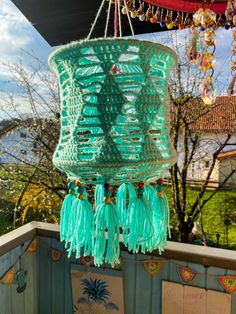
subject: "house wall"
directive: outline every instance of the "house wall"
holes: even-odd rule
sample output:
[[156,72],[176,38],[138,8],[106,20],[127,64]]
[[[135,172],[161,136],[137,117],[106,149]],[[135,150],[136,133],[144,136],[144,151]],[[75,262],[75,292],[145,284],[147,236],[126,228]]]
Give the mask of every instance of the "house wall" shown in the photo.
[[[218,149],[220,143],[223,143],[227,137],[227,134],[219,134],[207,132],[202,132],[200,142],[196,151],[194,155],[193,162],[189,165],[187,176],[188,180],[203,180],[206,178],[210,165],[211,167],[213,153]],[[214,169],[210,178],[211,181],[216,182],[221,182],[222,176],[220,175],[221,169],[220,171],[221,164],[217,159]],[[183,151],[183,144],[180,140],[178,151],[178,163],[180,168],[183,163],[184,154]],[[231,142],[232,145],[227,146],[223,151],[235,149],[236,135],[232,135],[232,137],[229,142],[229,145]]]
[[[16,128],[4,134],[0,137],[0,163],[21,163],[20,159],[21,160],[23,160],[32,162],[33,159],[37,159],[36,155],[32,152],[33,146],[33,140],[27,135],[26,137],[22,137],[22,134],[26,134],[29,132],[23,128],[19,127]],[[4,151],[10,152],[10,153],[18,158],[18,159],[12,157],[8,154],[4,153]],[[26,154],[23,153],[26,152]]]
[[[220,166],[219,169],[219,178],[221,182],[231,173],[233,169],[236,169],[236,156],[231,157],[221,158],[219,161]],[[234,175],[229,178],[227,182],[227,183],[232,185],[236,187],[236,173],[234,173]]]

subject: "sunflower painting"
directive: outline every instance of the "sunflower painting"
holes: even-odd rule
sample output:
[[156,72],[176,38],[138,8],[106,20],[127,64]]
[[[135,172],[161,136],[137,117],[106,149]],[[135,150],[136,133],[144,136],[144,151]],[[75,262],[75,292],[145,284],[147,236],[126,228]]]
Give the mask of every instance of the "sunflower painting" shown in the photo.
[[73,296],[73,314],[123,314],[124,312],[123,289],[122,272],[108,269],[109,270],[102,270],[95,268],[90,268],[86,272],[83,266],[73,265],[71,271],[72,284]]

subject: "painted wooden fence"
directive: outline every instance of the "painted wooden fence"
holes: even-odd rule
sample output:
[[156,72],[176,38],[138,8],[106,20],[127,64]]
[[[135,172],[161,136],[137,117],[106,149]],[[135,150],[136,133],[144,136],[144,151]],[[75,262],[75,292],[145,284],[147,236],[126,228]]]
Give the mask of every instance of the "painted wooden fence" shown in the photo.
[[[16,285],[0,285],[0,314],[72,314],[72,295],[70,281],[70,265],[78,263],[74,258],[68,259],[64,251],[64,247],[56,238],[39,236],[39,243],[37,251],[33,253],[26,252],[22,257],[22,268],[27,269],[27,286],[25,291],[19,295],[16,291]],[[216,275],[236,275],[236,271],[224,269],[222,263],[222,268],[210,267],[205,266],[172,259],[162,259],[162,266],[159,272],[154,276],[149,275],[143,267],[143,261],[148,259],[148,256],[140,255],[133,255],[126,252],[122,252],[125,309],[125,314],[161,314],[162,280],[172,281],[179,283],[183,283],[180,278],[178,271],[178,265],[186,266],[198,272],[196,278],[188,284],[207,289],[211,289],[223,292]],[[9,267],[13,265],[22,251],[22,246],[0,257],[0,277]],[[62,254],[58,261],[53,261],[51,253],[54,249]],[[232,314],[236,314],[236,294],[232,296]],[[90,270],[84,266],[85,272]],[[16,268],[20,267],[16,263]]]
[[[6,285],[0,284],[0,314],[38,314],[38,285],[37,276],[38,272],[37,267],[37,254],[33,253],[25,253],[22,258],[21,263],[23,269],[27,270],[27,285],[25,291],[21,293],[16,292],[17,284]],[[25,245],[19,247],[0,257],[0,278],[14,263],[16,270],[19,270],[20,265],[18,259],[25,247],[29,243],[25,243]]]

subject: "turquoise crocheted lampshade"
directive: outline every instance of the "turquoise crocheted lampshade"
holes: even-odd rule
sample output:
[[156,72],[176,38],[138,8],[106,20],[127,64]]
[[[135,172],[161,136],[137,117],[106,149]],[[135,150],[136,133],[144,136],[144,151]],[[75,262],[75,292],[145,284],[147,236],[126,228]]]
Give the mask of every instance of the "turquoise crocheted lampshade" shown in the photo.
[[89,41],[75,42],[61,48],[52,54],[49,61],[51,66],[56,72],[59,78],[61,94],[61,130],[60,139],[53,160],[56,167],[67,173],[68,177],[84,183],[101,183],[108,182],[114,184],[129,182],[148,181],[158,179],[176,160],[176,154],[170,143],[169,134],[169,100],[167,86],[169,73],[175,62],[176,57],[172,50],[159,44],[133,39],[98,39]]
[[[163,191],[162,180],[157,180],[154,187],[147,182],[158,179],[176,160],[176,154],[170,142],[169,133],[169,101],[167,83],[170,70],[175,62],[175,55],[170,49],[159,44],[132,39],[119,39],[99,39],[73,43],[61,48],[52,54],[49,61],[59,78],[61,97],[61,132],[59,142],[53,160],[55,166],[65,172],[72,181],[68,184],[69,193],[65,198],[61,210],[60,237],[68,249],[68,256],[75,252],[77,259],[82,255],[94,255],[94,264],[100,266],[105,262],[113,265],[119,262],[119,251],[120,231],[122,230],[124,244],[132,251],[137,253],[140,249],[143,253],[157,249],[161,253],[166,245],[169,222],[169,211],[167,199]],[[96,184],[93,205],[88,198],[84,184]],[[109,184],[121,184],[114,199]]]

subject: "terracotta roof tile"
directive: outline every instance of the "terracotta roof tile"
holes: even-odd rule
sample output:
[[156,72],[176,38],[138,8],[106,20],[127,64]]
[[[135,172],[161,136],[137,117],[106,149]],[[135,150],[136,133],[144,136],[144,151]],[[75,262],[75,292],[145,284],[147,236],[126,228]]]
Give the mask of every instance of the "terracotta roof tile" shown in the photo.
[[[195,105],[200,107],[198,112],[201,113],[199,118],[192,124],[191,128],[192,130],[210,132],[220,132],[232,134],[230,133],[236,133],[236,97],[221,96],[223,97],[217,97],[215,104],[211,108],[207,113],[203,113],[209,108],[201,102],[199,102]],[[193,103],[190,105],[191,109],[191,114],[192,116]]]

